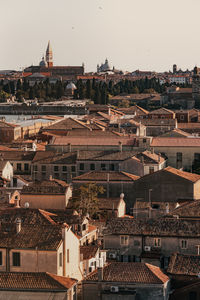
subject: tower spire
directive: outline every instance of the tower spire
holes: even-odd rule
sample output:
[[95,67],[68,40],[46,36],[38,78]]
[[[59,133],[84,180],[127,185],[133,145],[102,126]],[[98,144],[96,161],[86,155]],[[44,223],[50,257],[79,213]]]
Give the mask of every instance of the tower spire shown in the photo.
[[52,67],[53,65],[53,55],[51,45],[49,40],[48,45],[46,51],[46,61],[48,65],[48,67]]

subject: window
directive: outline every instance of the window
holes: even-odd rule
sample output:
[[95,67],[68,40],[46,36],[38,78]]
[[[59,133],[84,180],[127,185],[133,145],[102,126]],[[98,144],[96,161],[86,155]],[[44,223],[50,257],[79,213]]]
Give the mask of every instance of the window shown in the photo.
[[158,204],[152,204],[152,209],[160,209],[160,205]]
[[149,167],[149,174],[150,174],[154,173],[154,167]]
[[54,172],[58,172],[59,170],[59,166],[54,166]]
[[80,163],[80,170],[84,170],[84,163]]
[[110,171],[114,171],[115,169],[115,168],[114,164],[110,164]]
[[38,167],[39,166],[35,165],[34,164],[33,169],[35,172],[38,171]]
[[86,230],[86,224],[83,224],[82,229],[83,231]]
[[41,168],[42,172],[46,172],[46,165],[42,165]]
[[190,291],[189,294],[189,300],[197,300],[197,292],[195,291]]
[[120,245],[128,245],[129,243],[129,236],[120,236]]
[[105,164],[101,164],[101,170],[106,170],[106,165]]
[[17,163],[17,170],[20,171],[21,171],[21,163]]
[[62,172],[67,172],[67,166],[62,166]]
[[13,187],[16,187],[17,185],[17,178],[13,177]]
[[76,171],[75,166],[71,166],[71,172],[75,172]]
[[181,152],[177,152],[177,163],[178,161],[182,162],[182,153]]
[[161,239],[159,238],[154,238],[154,247],[161,247]]
[[180,120],[184,120],[184,115],[180,115]]
[[95,170],[95,164],[91,163],[93,164],[90,164],[90,170]]
[[181,248],[183,249],[187,249],[187,240],[181,240]]
[[178,169],[182,168],[182,153],[181,152],[177,152],[176,157],[176,168]]
[[24,170],[27,171],[29,170],[29,165],[30,164],[26,163],[24,165]]
[[194,153],[194,160],[196,161],[200,161],[200,153]]
[[13,266],[20,266],[20,253],[18,252],[13,252],[13,258],[12,256],[13,260]]
[[59,179],[59,173],[54,173],[54,175],[55,179]]
[[0,265],[4,264],[2,262],[2,251],[0,251]]
[[146,143],[146,139],[143,139],[143,143]]
[[63,260],[62,257],[62,253],[59,253],[59,266],[62,267]]
[[67,263],[69,263],[69,249],[67,249]]

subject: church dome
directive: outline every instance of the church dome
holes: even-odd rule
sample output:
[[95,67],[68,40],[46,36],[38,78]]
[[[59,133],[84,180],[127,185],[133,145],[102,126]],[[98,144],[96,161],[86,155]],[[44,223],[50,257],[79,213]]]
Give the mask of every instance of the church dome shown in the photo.
[[47,64],[43,56],[41,62],[40,60],[39,66],[43,67],[47,67]]

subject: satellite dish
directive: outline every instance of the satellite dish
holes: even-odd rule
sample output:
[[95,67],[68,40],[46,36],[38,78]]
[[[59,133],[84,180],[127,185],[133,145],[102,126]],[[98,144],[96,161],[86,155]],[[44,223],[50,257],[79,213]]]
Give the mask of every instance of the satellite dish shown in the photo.
[[29,203],[27,201],[24,205],[24,206],[27,210],[29,207]]

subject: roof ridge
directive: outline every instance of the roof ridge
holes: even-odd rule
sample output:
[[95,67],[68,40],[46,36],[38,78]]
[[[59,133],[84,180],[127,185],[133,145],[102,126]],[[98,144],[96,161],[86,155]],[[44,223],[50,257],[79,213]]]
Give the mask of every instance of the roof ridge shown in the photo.
[[163,283],[164,283],[167,281],[163,279],[165,278],[162,278],[160,273],[161,273],[165,276],[163,277],[167,277],[165,279],[167,279],[168,277],[168,281],[169,279],[168,276],[163,273],[159,267],[146,263],[145,264],[145,265],[157,279]]
[[57,283],[63,287],[68,289],[68,287],[64,284],[59,281],[60,278],[63,278],[65,280],[67,277],[62,276],[53,274],[54,273],[45,272],[47,276],[48,276],[52,279]]

